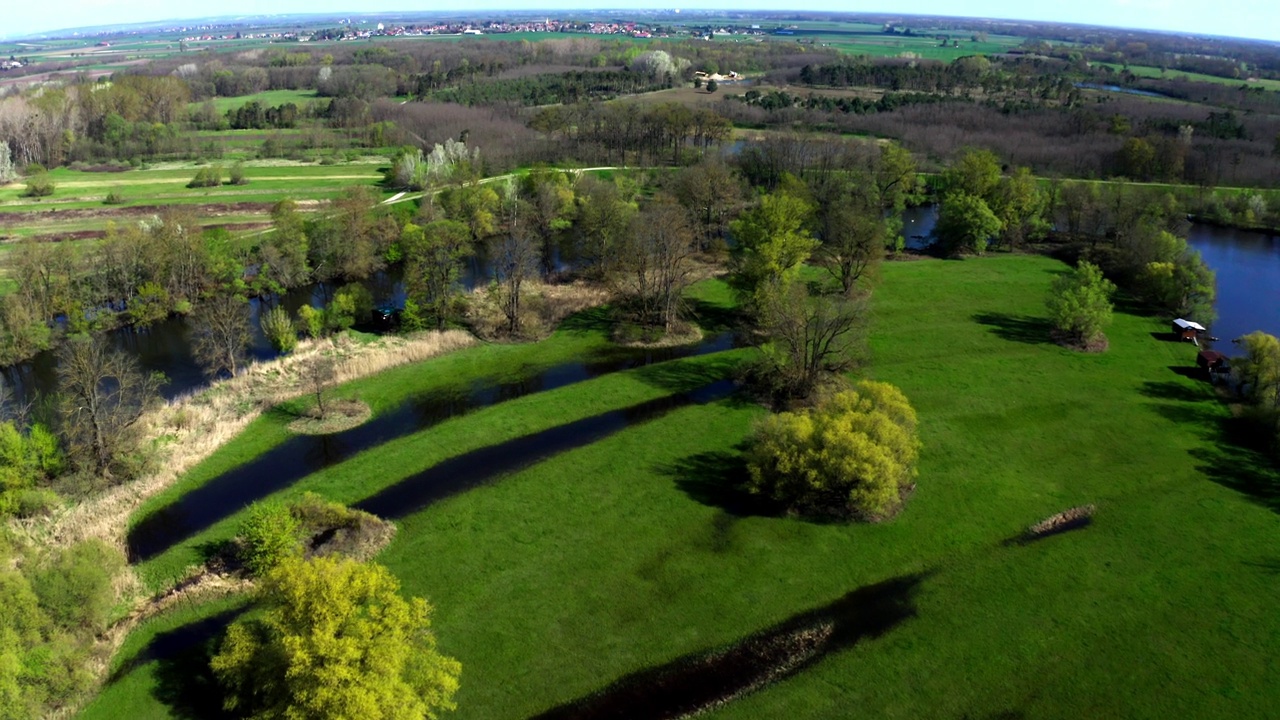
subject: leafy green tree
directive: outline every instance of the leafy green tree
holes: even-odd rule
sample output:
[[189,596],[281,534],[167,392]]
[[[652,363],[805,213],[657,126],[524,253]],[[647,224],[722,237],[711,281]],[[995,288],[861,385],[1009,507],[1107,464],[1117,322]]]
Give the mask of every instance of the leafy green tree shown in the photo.
[[1156,152],[1151,143],[1142,138],[1130,137],[1124,143],[1119,151],[1118,162],[1120,174],[1133,180],[1144,181],[1152,179],[1156,166]]
[[470,231],[464,223],[448,220],[439,220],[422,227],[409,223],[402,232],[401,245],[405,255],[407,300],[412,302],[413,313],[406,313],[406,327],[411,330],[422,329],[427,325],[443,330],[447,324],[453,303],[458,293],[458,284],[463,262],[472,252]]
[[366,322],[370,319],[373,308],[373,300],[371,292],[361,284],[349,284],[337,291],[332,300],[323,311],[325,331],[330,332],[340,332],[360,323]]
[[239,529],[238,536],[241,542],[240,556],[248,569],[254,576],[261,576],[284,561],[300,554],[301,528],[298,521],[283,503],[271,501],[253,503]]
[[1274,412],[1280,410],[1280,338],[1261,331],[1256,331],[1241,338],[1240,344],[1246,354],[1236,361],[1241,381],[1252,399],[1265,411]]
[[884,382],[860,381],[854,390],[838,393],[814,409],[801,412],[786,412],[768,417],[756,427],[748,455],[749,491],[767,496],[793,510],[804,513],[848,515],[870,519],[882,518],[895,510],[912,485],[920,444],[917,435],[915,413],[902,391]]
[[123,568],[124,559],[120,552],[100,540],[95,539],[74,545],[56,553],[32,573],[31,584],[45,613],[59,626],[92,636],[105,630],[115,601],[114,580],[117,573]]
[[1001,166],[999,158],[991,151],[983,149],[967,148],[957,158],[942,174],[942,185],[947,194],[960,193],[980,198],[989,203],[993,200],[994,195],[1001,178]]
[[135,326],[145,328],[168,317],[172,309],[172,300],[167,290],[157,282],[146,282],[139,287],[136,295],[127,302],[129,316]]
[[1140,279],[1140,287],[1147,299],[1171,315],[1192,318],[1205,325],[1211,324],[1215,318],[1214,303],[1216,292],[1216,276],[1213,270],[1206,265],[1198,252],[1185,249],[1173,261],[1149,263]]
[[872,274],[882,259],[885,251],[887,226],[878,199],[873,195],[874,185],[864,182],[866,178],[854,176],[846,182],[832,182],[826,187],[819,208],[817,221],[821,243],[815,254],[816,261],[828,271],[839,284],[844,295],[851,296],[859,280]]
[[453,709],[461,668],[457,661],[439,653],[430,624],[431,607],[420,597],[407,601],[399,595],[399,581],[385,568],[347,559],[319,558],[308,561],[287,560],[268,573],[258,589],[259,615],[233,623],[210,667],[227,690],[225,709],[241,716],[264,720],[361,718],[367,720],[415,720],[438,717],[441,711]]
[[61,474],[65,467],[65,460],[56,436],[42,425],[36,423],[24,433],[11,421],[0,422],[0,516],[22,512],[25,494]]
[[324,311],[309,305],[304,305],[298,309],[296,326],[300,334],[310,338],[319,338],[325,335]]
[[776,192],[762,197],[757,204],[731,223],[731,230],[736,240],[734,261],[739,289],[752,312],[761,313],[772,299],[782,295],[798,275],[801,266],[818,246],[808,230],[813,208],[803,200],[791,194]]
[[277,351],[283,353],[288,353],[296,348],[298,341],[298,334],[293,322],[288,313],[282,306],[276,305],[261,314],[260,319],[260,324],[263,334]]
[[991,208],[1003,226],[1001,236],[1009,250],[1013,250],[1026,241],[1038,239],[1047,231],[1048,225],[1044,218],[1047,207],[1047,199],[1037,180],[1028,168],[1018,168],[1012,175],[1002,178],[994,191]]
[[574,229],[581,252],[589,264],[588,270],[599,279],[609,274],[616,264],[618,247],[625,239],[631,227],[631,220],[637,209],[634,203],[628,201],[616,183],[603,181],[589,175],[580,180],[576,198],[578,205]]
[[706,87],[708,93],[713,93],[717,92],[719,86],[716,80],[708,80]]
[[1098,266],[1082,260],[1075,269],[1056,278],[1053,283],[1046,303],[1054,329],[1061,334],[1066,342],[1081,348],[1094,347],[1105,341],[1104,329],[1111,322],[1112,310],[1111,297],[1117,287],[1105,278]]
[[953,255],[985,252],[990,240],[1002,230],[1002,223],[981,197],[964,193],[951,193],[945,197],[940,207],[938,219],[933,232],[936,239],[945,251]]

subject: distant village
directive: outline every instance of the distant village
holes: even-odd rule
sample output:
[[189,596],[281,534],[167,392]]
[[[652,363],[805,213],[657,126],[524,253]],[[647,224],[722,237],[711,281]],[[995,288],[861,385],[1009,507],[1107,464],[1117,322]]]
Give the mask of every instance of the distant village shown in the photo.
[[514,22],[498,20],[478,23],[447,23],[400,25],[386,25],[379,23],[373,27],[360,27],[345,21],[341,22],[338,27],[316,30],[216,33],[213,27],[187,28],[175,28],[178,32],[193,29],[209,31],[183,37],[182,42],[207,42],[221,40],[259,39],[300,42],[357,40],[378,37],[406,37],[440,35],[479,35],[521,33],[579,33],[605,35],[619,35],[637,38],[692,36],[710,39],[714,36],[770,34],[756,25],[748,29],[734,28],[685,28],[661,30],[653,26],[631,22],[583,22],[546,19],[547,20]]
[[11,57],[9,59],[0,61],[0,71],[5,71],[19,69],[26,65],[21,61]]

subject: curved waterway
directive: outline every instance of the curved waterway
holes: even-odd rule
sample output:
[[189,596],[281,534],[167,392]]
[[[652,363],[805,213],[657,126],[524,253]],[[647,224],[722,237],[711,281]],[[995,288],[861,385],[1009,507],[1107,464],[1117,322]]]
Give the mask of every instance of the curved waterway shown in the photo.
[[[551,390],[607,374],[670,360],[724,351],[733,347],[734,334],[722,333],[695,345],[651,350],[611,350],[582,362],[563,363],[506,383],[478,382],[467,390],[410,398],[394,409],[350,430],[323,436],[297,435],[254,459],[214,479],[146,517],[129,531],[127,541],[131,562],[149,559],[260,499],[289,486],[308,475],[348,459],[359,452],[430,427],[452,417],[537,392]],[[689,402],[700,401],[696,395]]]

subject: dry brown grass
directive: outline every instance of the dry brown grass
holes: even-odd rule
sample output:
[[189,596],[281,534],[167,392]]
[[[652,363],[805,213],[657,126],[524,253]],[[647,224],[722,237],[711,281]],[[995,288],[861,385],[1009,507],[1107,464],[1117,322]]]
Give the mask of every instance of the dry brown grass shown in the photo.
[[289,430],[297,434],[320,435],[332,434],[350,429],[362,424],[371,417],[371,410],[366,403],[355,399],[345,400],[340,399],[326,402],[326,411],[324,415],[320,415],[318,408],[314,406],[310,408],[300,417],[289,424]]
[[164,456],[157,471],[134,482],[115,487],[51,517],[16,525],[19,534],[34,542],[50,545],[68,545],[87,538],[99,538],[123,549],[128,517],[144,500],[173,484],[179,477],[239,433],[264,410],[284,400],[307,393],[302,370],[314,356],[330,353],[336,360],[335,382],[339,383],[365,377],[396,366],[416,362],[473,344],[476,339],[468,333],[454,331],[423,333],[409,338],[385,337],[369,343],[358,343],[346,337],[305,342],[290,356],[252,365],[235,378],[221,381],[197,393],[175,399],[154,410],[145,420],[146,435]]
[[575,313],[607,303],[612,297],[608,290],[598,285],[581,281],[562,284],[531,282],[524,284],[522,304],[524,310],[519,331],[514,338],[507,331],[507,321],[496,298],[492,297],[489,286],[476,288],[468,299],[467,319],[476,333],[487,339],[537,340],[545,337],[565,318]]

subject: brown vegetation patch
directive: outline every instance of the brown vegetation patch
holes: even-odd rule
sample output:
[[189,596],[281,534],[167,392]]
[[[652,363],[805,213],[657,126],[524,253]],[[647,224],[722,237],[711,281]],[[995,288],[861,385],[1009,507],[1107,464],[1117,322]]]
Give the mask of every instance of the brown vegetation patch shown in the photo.
[[288,425],[289,430],[297,434],[320,435],[332,434],[350,429],[366,422],[371,416],[371,410],[366,403],[353,399],[327,401],[324,414],[320,414],[318,407],[312,406],[300,417]]
[[1063,347],[1083,353],[1103,353],[1109,348],[1109,342],[1105,335],[1100,335],[1095,339],[1085,342],[1079,340],[1058,330],[1052,330],[1050,335],[1053,342]]
[[689,323],[680,323],[669,331],[654,330],[662,334],[653,339],[642,334],[635,338],[621,326],[615,330],[614,338],[616,343],[623,347],[634,348],[667,348],[694,344],[701,341],[704,336],[702,329],[697,325]]
[[1046,537],[1086,527],[1092,522],[1092,517],[1096,511],[1096,505],[1088,504],[1071,508],[1051,516],[1031,526],[1020,535],[1006,542],[1006,544],[1027,544]]
[[[0,227],[21,226],[53,219],[70,221],[106,218],[119,218],[150,217],[173,209],[174,206],[148,205],[126,207],[57,209],[55,206],[48,209],[0,213]],[[202,217],[213,217],[225,215],[268,214],[274,203],[245,201],[233,203],[216,203],[183,205],[182,208]]]
[[[597,285],[580,280],[571,283],[557,284],[526,282],[522,292],[522,313],[518,330],[512,334],[498,298],[491,287],[477,287],[467,299],[467,320],[476,334],[485,339],[506,340],[536,340],[547,336],[563,320],[570,315],[608,303],[612,297],[609,291]],[[496,293],[504,292],[500,286]]]

